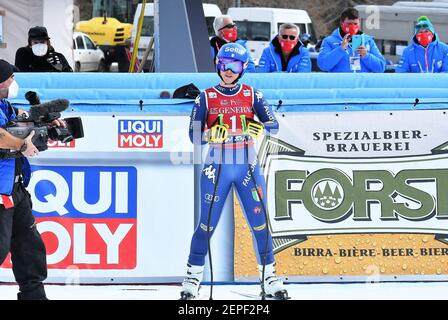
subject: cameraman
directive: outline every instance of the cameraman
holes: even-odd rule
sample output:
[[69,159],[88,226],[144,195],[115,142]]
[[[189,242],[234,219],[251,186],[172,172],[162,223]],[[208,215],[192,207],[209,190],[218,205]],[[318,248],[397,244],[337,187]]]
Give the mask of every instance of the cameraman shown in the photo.
[[[32,205],[30,195],[25,188],[29,182],[31,174],[31,169],[27,157],[37,156],[38,152],[32,141],[34,131],[24,140],[13,136],[3,129],[8,122],[14,119],[25,111],[15,108],[4,98],[13,98],[17,96],[19,88],[14,78],[12,65],[1,59],[0,61],[0,149],[19,150],[23,156],[15,158],[2,158],[0,153],[0,264],[3,263],[9,251],[11,253],[12,267],[14,275],[19,287],[18,300],[43,300],[47,299],[42,281],[47,278],[46,250],[32,214]],[[61,120],[55,120],[52,125],[65,127],[65,122]]]

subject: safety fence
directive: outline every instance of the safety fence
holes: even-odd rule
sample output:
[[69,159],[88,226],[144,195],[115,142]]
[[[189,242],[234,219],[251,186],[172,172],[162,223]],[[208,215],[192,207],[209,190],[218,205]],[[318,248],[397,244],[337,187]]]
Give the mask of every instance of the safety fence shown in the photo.
[[[413,280],[443,280],[448,274],[447,220],[448,216],[448,169],[446,111],[448,104],[448,74],[314,74],[246,74],[243,81],[262,91],[272,106],[280,125],[278,134],[258,141],[259,157],[266,178],[269,224],[274,240],[278,273],[292,281]],[[82,116],[86,137],[67,144],[52,142],[49,150],[32,159],[34,173],[28,189],[32,196],[34,213],[47,247],[50,282],[156,283],[181,281],[185,273],[190,241],[198,212],[200,164],[194,164],[194,149],[188,138],[188,123],[193,100],[161,98],[162,91],[172,94],[176,88],[192,83],[202,90],[219,82],[217,74],[16,74],[21,89],[20,96],[12,102],[19,107],[28,108],[24,95],[28,90],[36,91],[43,101],[59,98],[69,99],[72,103],[63,116]],[[236,197],[231,193],[225,204],[225,211],[212,241],[215,277],[219,281],[252,281],[256,279],[256,259],[253,253],[251,238]],[[0,281],[13,280],[9,261],[0,270]]]

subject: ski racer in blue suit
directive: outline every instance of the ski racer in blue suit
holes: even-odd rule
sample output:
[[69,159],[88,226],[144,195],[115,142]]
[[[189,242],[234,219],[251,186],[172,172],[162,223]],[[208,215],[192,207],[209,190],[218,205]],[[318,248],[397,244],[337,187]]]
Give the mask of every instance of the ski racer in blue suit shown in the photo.
[[269,105],[261,92],[247,85],[238,83],[248,65],[249,55],[244,47],[233,42],[222,46],[217,55],[216,62],[217,72],[221,79],[220,84],[204,91],[197,97],[192,111],[189,132],[191,141],[195,144],[210,144],[201,177],[201,211],[198,225],[192,237],[187,274],[182,286],[181,299],[191,299],[197,297],[200,284],[202,280],[205,258],[208,252],[209,237],[213,234],[219,221],[225,200],[233,185],[237,191],[249,225],[256,242],[257,256],[261,278],[267,295],[280,299],[287,299],[287,294],[282,282],[275,274],[272,240],[265,215],[266,201],[266,188],[265,181],[258,162],[254,141],[264,130],[271,132],[278,129],[278,123]]
[[419,18],[415,28],[415,33],[411,43],[404,51],[400,61],[396,68],[396,72],[401,73],[409,72],[412,73],[435,73],[448,72],[448,45],[440,41],[432,23],[425,15]]
[[[326,37],[323,41],[317,60],[318,65],[321,70],[329,72],[370,72],[381,73],[385,71],[386,62],[377,47],[372,37],[359,31],[360,20],[358,11],[352,7],[344,11],[341,15],[341,26],[333,31],[332,35]],[[351,39],[355,35],[362,35],[364,44],[353,51]]]

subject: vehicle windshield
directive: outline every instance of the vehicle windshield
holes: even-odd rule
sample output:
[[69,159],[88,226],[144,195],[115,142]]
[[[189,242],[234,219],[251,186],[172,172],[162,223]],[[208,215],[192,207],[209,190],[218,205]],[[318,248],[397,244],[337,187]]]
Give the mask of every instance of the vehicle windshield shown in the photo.
[[153,36],[154,32],[154,17],[152,16],[145,16],[143,22],[142,30],[141,32],[141,36],[145,36],[148,37]]
[[135,10],[140,0],[93,0],[92,5],[92,17],[102,17],[106,12],[106,16],[115,18],[121,22],[128,23],[132,23]]
[[241,21],[240,21],[234,21],[238,28],[238,38],[243,40],[262,41],[270,41],[270,23],[268,22]]

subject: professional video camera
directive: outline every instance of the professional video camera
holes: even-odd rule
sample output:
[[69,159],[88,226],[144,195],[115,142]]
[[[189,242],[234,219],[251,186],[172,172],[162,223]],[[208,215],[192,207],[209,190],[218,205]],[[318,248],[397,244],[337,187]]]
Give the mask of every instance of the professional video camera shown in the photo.
[[[31,106],[27,115],[23,114],[19,116],[13,121],[9,122],[5,128],[8,132],[14,136],[24,139],[34,130],[35,134],[32,139],[33,143],[39,151],[44,151],[48,149],[48,140],[59,141],[65,143],[84,137],[82,122],[80,117],[67,118],[63,119],[67,124],[66,128],[51,126],[52,121],[61,117],[61,112],[67,109],[69,105],[69,101],[65,99],[57,99],[42,104],[36,92],[30,91],[25,94],[25,98],[30,102]],[[3,158],[13,158],[22,156],[21,152],[0,149]]]

